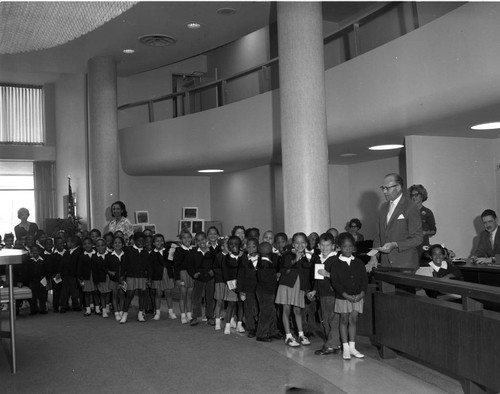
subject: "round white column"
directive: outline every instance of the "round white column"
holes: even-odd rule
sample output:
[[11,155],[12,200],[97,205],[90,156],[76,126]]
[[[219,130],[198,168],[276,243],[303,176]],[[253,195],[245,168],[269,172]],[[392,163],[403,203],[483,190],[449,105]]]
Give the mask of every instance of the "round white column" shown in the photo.
[[277,2],[280,88],[281,128],[285,230],[289,236],[298,231],[309,233],[313,231],[320,233],[330,228],[330,217],[328,157],[324,78],[324,63],[322,25],[322,7],[320,2]]
[[107,57],[96,57],[88,60],[88,100],[89,122],[89,163],[90,185],[90,210],[91,226],[102,230],[107,223],[106,210],[115,201],[119,199],[119,175],[117,119],[117,83],[116,64],[113,58]]

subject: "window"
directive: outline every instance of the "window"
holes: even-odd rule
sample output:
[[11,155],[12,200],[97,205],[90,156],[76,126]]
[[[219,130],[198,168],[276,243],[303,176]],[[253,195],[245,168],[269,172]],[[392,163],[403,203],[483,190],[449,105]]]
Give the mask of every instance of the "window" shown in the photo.
[[30,213],[29,221],[36,222],[33,164],[32,162],[5,162],[0,161],[0,234],[3,238],[5,233],[14,232],[14,228],[19,222],[17,215],[18,209],[24,207],[28,209]]
[[45,144],[45,139],[43,110],[44,106],[43,99],[43,88],[30,86],[10,85],[0,84],[0,143],[25,144]]

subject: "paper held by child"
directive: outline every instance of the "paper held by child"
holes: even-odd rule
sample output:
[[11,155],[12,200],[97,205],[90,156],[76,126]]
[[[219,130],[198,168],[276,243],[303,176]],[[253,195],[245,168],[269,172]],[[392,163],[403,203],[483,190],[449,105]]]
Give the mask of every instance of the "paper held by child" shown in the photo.
[[377,249],[372,249],[366,254],[371,257],[372,257],[377,255],[378,251]]
[[228,281],[227,282],[227,283],[229,290],[233,290],[236,289],[236,279]]
[[53,279],[56,284],[61,283],[62,281],[62,279],[60,278],[54,277]]
[[46,287],[48,283],[47,279],[45,278],[47,277],[43,277],[40,281],[40,282],[42,285],[42,286]]
[[324,279],[324,275],[320,274],[319,271],[319,270],[323,270],[325,269],[325,265],[323,264],[315,264],[314,269],[314,278],[317,279]]

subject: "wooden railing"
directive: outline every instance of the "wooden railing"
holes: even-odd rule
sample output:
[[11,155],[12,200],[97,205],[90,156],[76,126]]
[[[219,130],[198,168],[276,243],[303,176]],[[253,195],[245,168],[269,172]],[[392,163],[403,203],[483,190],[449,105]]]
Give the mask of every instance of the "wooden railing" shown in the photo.
[[[482,393],[491,391],[500,392],[500,338],[500,313],[482,307],[487,303],[500,305],[500,288],[496,287],[447,279],[440,279],[407,274],[375,271],[374,278],[380,282],[379,291],[375,292],[373,309],[375,325],[375,338],[380,346],[380,351],[383,358],[396,357],[395,351],[402,352],[434,366],[440,370],[449,372],[453,376],[458,376],[466,393]],[[438,298],[436,299],[397,290],[398,286],[428,289],[445,294],[450,293],[461,297],[461,303]]]
[[[173,117],[187,115],[193,112],[192,105],[194,96],[210,89],[216,89],[216,100],[215,105],[218,107],[228,104],[227,95],[227,86],[228,82],[236,80],[257,72],[259,75],[259,85],[258,94],[262,94],[271,89],[271,83],[266,83],[266,76],[269,72],[270,67],[278,64],[278,57],[225,78],[220,78],[205,84],[182,91],[168,94],[119,106],[117,110],[124,110],[136,107],[148,106],[148,110],[149,122],[155,122],[154,104],[163,101],[172,100],[173,108]],[[347,56],[346,61],[362,53],[359,33],[362,26],[371,21],[404,3],[405,2],[390,2],[388,3],[383,3],[379,6],[359,16],[353,21],[346,24],[340,27],[334,32],[323,39],[325,45],[335,40],[347,37],[349,33],[353,32],[354,46],[354,52],[353,56]],[[414,30],[419,27],[418,15],[415,1],[411,3],[411,9]],[[400,36],[405,34],[408,32],[403,32]],[[277,75],[274,80],[278,80]]]

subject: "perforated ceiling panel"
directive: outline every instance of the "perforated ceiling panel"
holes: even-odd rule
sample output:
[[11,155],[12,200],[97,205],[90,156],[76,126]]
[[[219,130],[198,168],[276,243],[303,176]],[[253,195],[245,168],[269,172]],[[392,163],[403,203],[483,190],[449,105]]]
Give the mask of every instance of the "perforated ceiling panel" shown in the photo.
[[134,6],[138,2],[0,2],[0,54],[9,54],[27,52],[50,48],[66,43],[95,29]]

